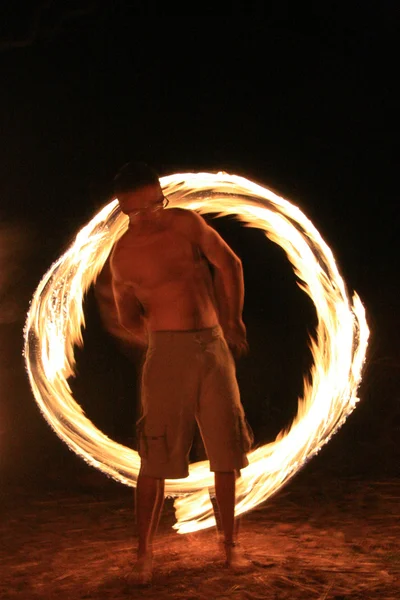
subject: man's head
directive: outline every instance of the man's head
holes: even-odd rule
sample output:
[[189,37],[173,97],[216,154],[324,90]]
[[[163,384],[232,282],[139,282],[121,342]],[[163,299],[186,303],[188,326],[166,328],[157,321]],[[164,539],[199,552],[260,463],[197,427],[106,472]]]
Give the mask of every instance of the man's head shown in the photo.
[[124,165],[119,171],[114,179],[114,192],[119,201],[121,209],[124,213],[133,216],[147,215],[162,207],[165,199],[161,188],[158,175],[154,169],[145,163],[141,162],[131,162]]

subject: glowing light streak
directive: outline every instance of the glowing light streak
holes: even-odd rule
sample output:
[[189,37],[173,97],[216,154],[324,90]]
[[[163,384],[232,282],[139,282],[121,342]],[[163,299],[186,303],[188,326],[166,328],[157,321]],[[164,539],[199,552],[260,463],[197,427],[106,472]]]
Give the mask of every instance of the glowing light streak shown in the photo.
[[[314,363],[310,373],[304,380],[304,394],[299,400],[297,416],[288,430],[280,433],[275,441],[252,451],[249,455],[249,466],[243,470],[237,488],[236,514],[244,513],[267,499],[295,474],[332,437],[358,403],[357,393],[365,359],[369,333],[363,305],[355,293],[351,302],[331,251],[309,219],[294,205],[265,188],[241,177],[221,173],[172,174],[161,179],[163,190],[170,200],[170,205],[220,215],[235,215],[244,225],[261,229],[268,238],[283,248],[299,280],[299,285],[314,303],[318,321],[316,333],[310,344]],[[94,426],[72,396],[67,379],[75,374],[74,346],[83,344],[81,331],[84,324],[83,304],[84,295],[101,270],[114,243],[126,231],[127,219],[119,210],[118,203],[114,200],[100,211],[78,234],[72,245],[46,273],[33,296],[25,327],[25,361],[34,396],[44,416],[57,434],[78,454],[90,464],[124,484],[135,486],[141,460],[137,453],[111,440]],[[215,525],[208,489],[213,487],[213,476],[208,469],[208,461],[190,465],[190,476],[185,480],[166,480],[166,494],[175,497],[176,519],[175,527],[181,534]]]

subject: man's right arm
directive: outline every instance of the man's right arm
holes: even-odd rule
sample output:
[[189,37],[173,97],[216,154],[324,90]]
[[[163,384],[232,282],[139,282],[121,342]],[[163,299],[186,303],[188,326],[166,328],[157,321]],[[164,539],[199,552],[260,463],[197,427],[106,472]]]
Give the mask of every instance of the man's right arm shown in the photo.
[[116,304],[115,302],[112,283],[112,277],[110,267],[110,260],[108,259],[105,264],[95,283],[94,290],[95,296],[97,303],[101,320],[105,328],[109,334],[116,338],[124,344],[132,342],[131,337],[128,333],[125,328],[122,327],[119,321]]
[[113,277],[112,280],[112,288],[118,317],[119,323],[131,337],[133,342],[143,345],[147,345],[147,333],[142,307],[136,296],[132,286]]

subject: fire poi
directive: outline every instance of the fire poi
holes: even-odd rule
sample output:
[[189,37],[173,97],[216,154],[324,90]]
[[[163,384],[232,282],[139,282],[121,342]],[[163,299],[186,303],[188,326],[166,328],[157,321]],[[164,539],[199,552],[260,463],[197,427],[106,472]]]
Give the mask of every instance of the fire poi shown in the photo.
[[[313,363],[310,373],[305,376],[303,396],[299,398],[297,415],[289,429],[279,434],[275,441],[254,449],[248,456],[250,463],[237,483],[236,515],[240,515],[266,500],[294,475],[331,437],[345,421],[358,402],[357,393],[365,360],[369,333],[364,308],[356,292],[350,299],[331,250],[312,223],[299,208],[266,188],[241,177],[219,172],[174,174],[160,179],[164,194],[168,197],[171,206],[195,210],[201,213],[216,213],[220,216],[233,215],[246,226],[256,227],[284,250],[298,279],[298,284],[314,303],[317,316],[316,333],[310,340]],[[67,380],[75,374],[74,346],[83,344],[82,329],[85,325],[83,303],[85,294],[100,272],[115,242],[125,232],[129,219],[119,210],[118,201],[114,199],[95,215],[91,221],[79,231],[73,243],[45,274],[33,296],[25,327],[25,361],[33,393],[43,415],[60,438],[85,461],[123,484],[135,486],[141,461],[136,451],[115,442],[96,428],[73,397]],[[191,464],[189,478],[166,481],[166,495],[175,497],[176,521],[174,528],[180,533],[186,533],[215,526],[215,520],[208,489],[213,486],[213,476],[208,469],[208,460]]]

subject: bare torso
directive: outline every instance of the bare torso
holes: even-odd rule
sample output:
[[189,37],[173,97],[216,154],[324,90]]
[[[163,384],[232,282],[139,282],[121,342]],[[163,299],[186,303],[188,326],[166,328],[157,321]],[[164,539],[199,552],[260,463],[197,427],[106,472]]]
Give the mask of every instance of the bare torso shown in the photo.
[[190,233],[185,226],[180,209],[169,209],[164,211],[157,227],[145,233],[136,230],[132,225],[116,244],[111,261],[113,277],[132,287],[135,295],[141,305],[147,327],[152,330],[187,330],[211,327],[218,323],[218,319],[215,304],[212,277],[209,264],[200,251],[190,238]]

